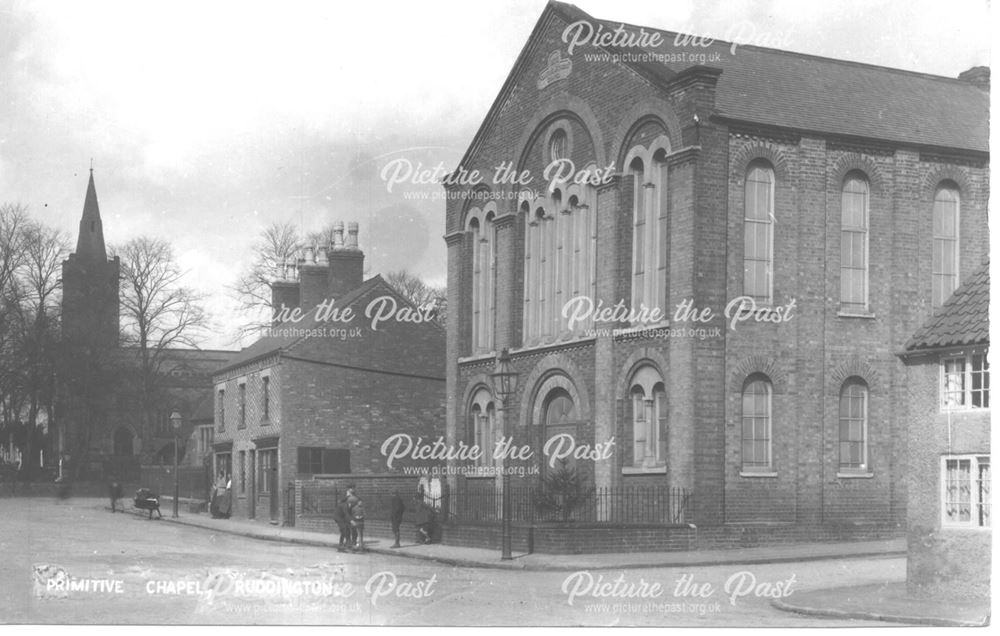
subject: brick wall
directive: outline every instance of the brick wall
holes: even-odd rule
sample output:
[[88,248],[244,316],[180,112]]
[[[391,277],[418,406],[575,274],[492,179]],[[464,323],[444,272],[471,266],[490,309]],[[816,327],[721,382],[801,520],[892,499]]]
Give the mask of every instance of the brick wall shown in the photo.
[[[570,76],[539,90],[535,82],[551,51],[563,48],[561,20],[554,15],[532,42],[517,85],[488,121],[464,168],[490,174],[499,161],[513,161],[539,179],[545,160],[546,133],[556,121],[571,131],[570,157],[575,163],[621,164],[630,147],[666,133],[675,152],[669,164],[669,312],[685,298],[712,309],[721,337],[652,339],[601,337],[526,349],[522,345],[524,222],[513,223],[499,250],[497,287],[510,302],[498,303],[497,343],[511,343],[520,386],[510,402],[517,443],[543,443],[537,405],[553,376],[561,376],[579,404],[578,442],[591,444],[614,434],[618,449],[611,462],[581,462],[580,473],[598,485],[666,484],[694,489],[698,526],[768,522],[798,524],[804,528],[849,527],[860,523],[897,528],[906,517],[907,420],[899,407],[907,398],[907,383],[895,354],[930,313],[931,216],[935,186],[946,178],[960,185],[961,276],[968,276],[987,254],[988,165],[979,158],[934,155],[901,145],[723,123],[705,115],[713,108],[714,78],[699,73],[659,89],[620,64],[591,63],[575,55]],[[743,323],[732,330],[722,315],[727,302],[743,294],[744,183],[747,164],[762,159],[774,166],[774,304],[797,302],[788,323]],[[493,359],[462,359],[470,352],[468,302],[471,297],[469,249],[460,239],[468,206],[457,197],[448,203],[449,292],[452,296],[448,349],[449,430],[460,440],[465,437],[468,394],[491,372]],[[657,475],[622,474],[631,443],[631,424],[627,417],[628,375],[643,360],[660,368],[667,391],[669,418],[668,472]],[[609,304],[630,299],[632,177],[623,173],[598,190],[597,298]],[[869,313],[848,317],[840,311],[841,190],[846,173],[861,170],[869,179]],[[772,380],[773,472],[764,477],[741,474],[742,381],[757,371]],[[840,389],[848,377],[862,377],[869,389],[869,462],[863,475],[841,472],[838,451]],[[509,196],[496,198],[515,213],[511,189],[498,187]]]

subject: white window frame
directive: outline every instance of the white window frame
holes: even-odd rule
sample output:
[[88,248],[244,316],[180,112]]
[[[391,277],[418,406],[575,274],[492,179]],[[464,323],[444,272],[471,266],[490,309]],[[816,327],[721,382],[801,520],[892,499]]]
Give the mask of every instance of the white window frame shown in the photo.
[[[989,373],[989,361],[988,350],[972,350],[974,351],[956,353],[942,356],[939,362],[939,378],[938,387],[940,411],[945,412],[968,411],[988,411],[991,406],[972,406],[972,400],[973,394],[972,381],[974,373],[973,362],[975,357],[982,356],[984,366],[982,372],[988,379]],[[947,396],[950,392],[946,390],[945,382],[947,377],[946,368],[950,361],[961,361],[964,367],[962,373],[961,404],[949,404]],[[981,389],[989,403],[989,387]]]
[[[951,295],[961,284],[960,265],[961,231],[961,206],[962,196],[958,187],[948,182],[941,182],[935,190],[932,205],[932,291],[932,307],[936,309],[945,303]],[[945,275],[943,273],[933,271],[933,263],[938,241],[954,241],[954,285],[951,292],[944,294],[939,298],[933,295],[933,277]],[[934,216],[936,212],[939,194],[945,190],[953,192],[955,196],[955,207],[954,236],[947,236],[938,234]]]
[[[741,476],[776,476],[774,461],[774,421],[773,398],[774,389],[772,381],[767,376],[760,374],[753,374],[746,379],[740,393],[740,466]],[[743,430],[746,417],[743,408],[744,396],[749,385],[755,382],[763,382],[767,390],[766,396],[767,414],[767,465],[747,465],[744,444],[745,438]]]
[[[870,307],[870,287],[869,283],[870,275],[870,206],[871,190],[869,182],[863,173],[856,171],[851,171],[843,181],[841,193],[841,292],[840,296],[841,310],[847,313],[868,312]],[[864,303],[848,303],[843,292],[844,276],[845,270],[850,271],[860,270],[860,268],[846,267],[843,259],[844,239],[846,234],[862,234],[863,275],[861,296]],[[859,181],[864,187],[863,221],[861,225],[850,226],[845,224],[844,218],[847,187],[851,181]],[[864,304],[860,309],[855,305]]]
[[[742,286],[744,295],[752,297],[760,305],[771,307],[774,302],[775,265],[774,248],[775,239],[774,235],[775,217],[775,192],[777,188],[776,170],[766,161],[754,160],[748,165],[744,179],[743,198],[743,230],[744,240],[742,265],[743,269]],[[766,273],[766,297],[760,297],[747,291],[747,281],[746,266],[747,262],[746,243],[746,231],[749,223],[767,225],[768,246],[767,261],[768,267]],[[767,220],[752,219],[747,216],[747,187],[750,175],[757,168],[766,169],[770,175],[770,187],[768,201]]]
[[[864,379],[854,377],[843,382],[838,396],[837,441],[837,458],[838,474],[845,475],[871,474],[871,468],[869,450],[869,443],[870,389]],[[841,426],[840,403],[844,396],[844,392],[850,386],[860,386],[863,390],[863,414],[861,430],[862,462],[859,467],[845,466],[842,462],[841,445],[844,441],[841,436]]]
[[[987,531],[991,531],[991,509],[987,513],[986,524],[980,524],[978,514],[983,506],[991,507],[991,500],[983,503],[980,490],[980,468],[982,464],[991,465],[990,454],[964,454],[962,455],[945,455],[941,457],[940,470],[940,496],[939,503],[942,527],[952,529],[965,529]],[[956,521],[948,518],[947,511],[947,494],[948,490],[947,473],[949,461],[968,461],[970,465],[969,475],[970,481],[969,485],[970,491],[969,499],[970,515],[969,521]],[[989,486],[986,493],[989,494]]]

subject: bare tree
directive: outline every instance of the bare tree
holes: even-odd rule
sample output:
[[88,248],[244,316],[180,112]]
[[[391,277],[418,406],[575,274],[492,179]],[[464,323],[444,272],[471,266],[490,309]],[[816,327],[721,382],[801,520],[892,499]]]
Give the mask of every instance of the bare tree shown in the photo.
[[435,320],[444,328],[447,315],[447,297],[446,288],[432,287],[415,275],[405,270],[398,270],[385,275],[386,282],[417,307],[433,306]]
[[254,258],[248,269],[240,277],[232,291],[240,303],[240,309],[248,316],[248,320],[241,326],[241,331],[259,331],[269,326],[271,322],[271,284],[279,274],[280,267],[286,262],[293,262],[302,244],[302,239],[297,228],[290,222],[280,223],[276,222],[264,229],[254,246]]
[[137,380],[142,418],[143,435],[148,431],[157,379],[167,349],[175,347],[196,349],[208,326],[208,317],[200,305],[202,297],[189,288],[182,285],[183,273],[176,264],[171,245],[162,239],[139,236],[113,251],[121,258],[120,302],[122,313],[121,318],[124,342],[134,348],[137,354],[139,376]]

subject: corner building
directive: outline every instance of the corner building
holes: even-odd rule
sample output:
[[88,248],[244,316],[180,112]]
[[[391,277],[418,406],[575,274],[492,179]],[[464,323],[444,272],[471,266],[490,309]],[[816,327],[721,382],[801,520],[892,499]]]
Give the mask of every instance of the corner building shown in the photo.
[[[551,436],[568,432],[580,446],[614,442],[611,459],[572,461],[585,483],[596,488],[678,487],[693,494],[684,520],[698,526],[700,542],[757,534],[794,540],[895,533],[906,519],[905,458],[907,423],[897,407],[906,399],[906,376],[895,354],[922,323],[987,256],[989,69],[980,67],[950,78],[719,41],[706,48],[679,45],[675,33],[596,19],[569,4],[549,2],[455,174],[482,174],[482,184],[446,186],[448,263],[447,430],[451,443],[498,440],[506,424],[517,445],[529,444],[542,477],[550,470],[542,449]],[[655,47],[568,45],[586,29],[661,35]],[[490,374],[505,347],[519,382],[505,409],[492,394]],[[660,308],[666,319],[594,313],[569,321],[584,296],[596,307]],[[493,183],[494,172],[505,161],[532,178],[528,184]],[[756,314],[732,325],[725,308],[738,298],[752,299]],[[675,310],[684,305],[713,314],[706,322],[676,319]],[[545,177],[546,168],[572,164],[576,178],[561,182]],[[473,478],[453,477],[452,488],[472,488]],[[514,476],[513,484],[539,483],[540,476]]]

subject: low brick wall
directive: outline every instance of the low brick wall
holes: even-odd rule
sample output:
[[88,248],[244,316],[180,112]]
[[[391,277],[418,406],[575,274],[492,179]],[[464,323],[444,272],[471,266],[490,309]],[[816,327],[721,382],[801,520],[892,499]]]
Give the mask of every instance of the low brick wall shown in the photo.
[[696,531],[695,549],[724,549],[754,547],[807,542],[833,543],[837,542],[887,540],[904,536],[904,529],[895,525],[881,524],[830,524],[818,525],[776,524],[731,524],[701,528]]

